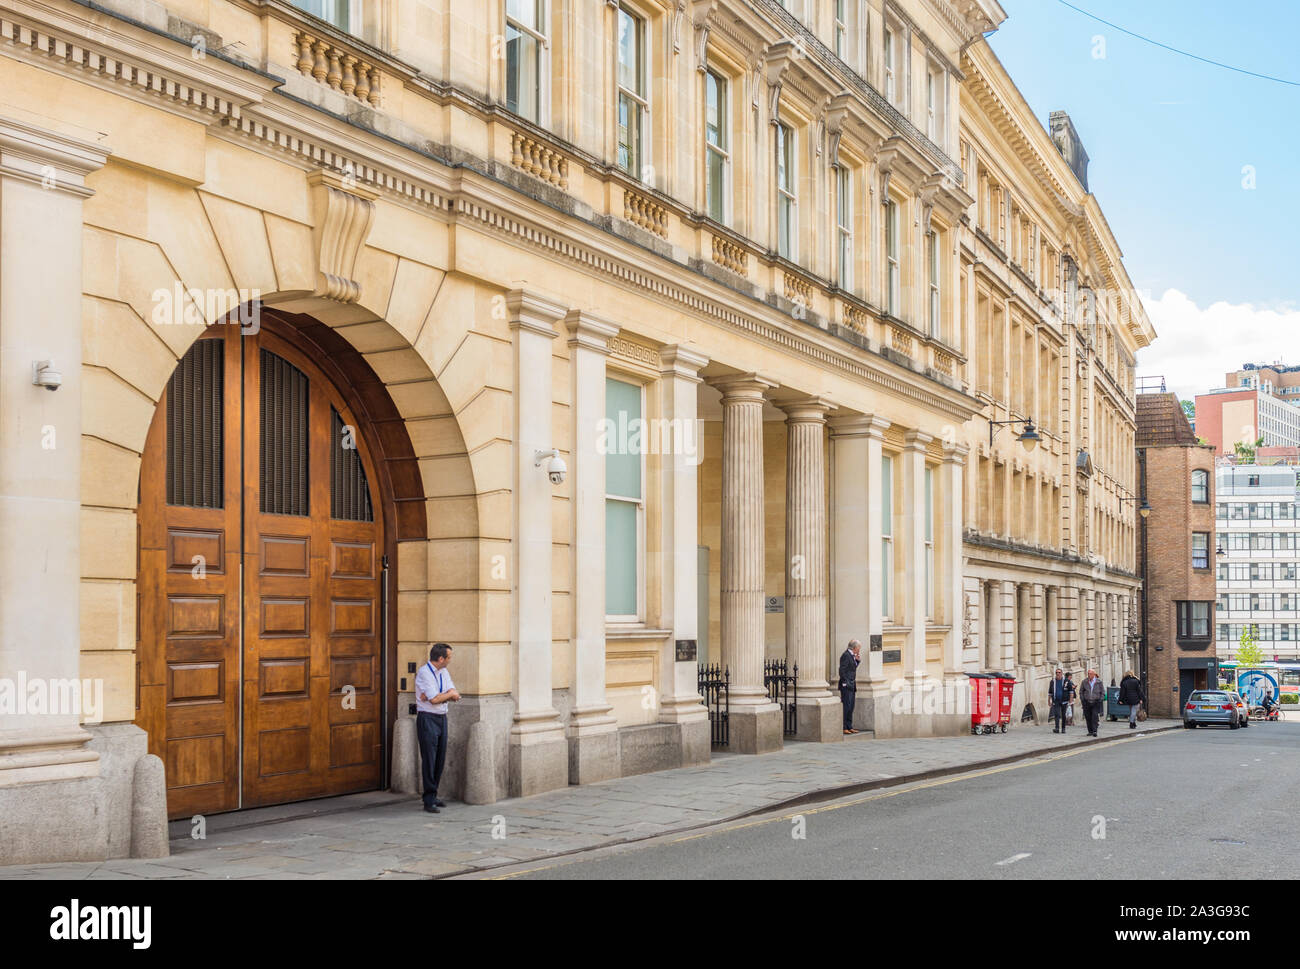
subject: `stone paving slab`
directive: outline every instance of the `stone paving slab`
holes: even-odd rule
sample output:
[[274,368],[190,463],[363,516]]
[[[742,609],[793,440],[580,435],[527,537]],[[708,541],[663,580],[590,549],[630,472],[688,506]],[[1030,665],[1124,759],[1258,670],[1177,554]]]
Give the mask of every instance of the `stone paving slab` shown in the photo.
[[172,823],[171,858],[0,867],[0,879],[218,878],[434,878],[503,866],[710,825],[778,808],[797,800],[810,800],[878,785],[891,786],[937,772],[961,770],[1179,728],[1178,720],[1150,720],[1131,731],[1125,723],[1102,723],[1100,740],[1089,740],[1081,727],[1057,736],[1046,726],[1014,726],[1006,735],[884,740],[859,738],[832,744],[791,743],[779,752],[759,757],[720,754],[709,765],[620,779],[477,807],[453,802],[436,817],[423,813],[419,797],[378,792],[208,817],[206,839],[193,841],[189,821]]

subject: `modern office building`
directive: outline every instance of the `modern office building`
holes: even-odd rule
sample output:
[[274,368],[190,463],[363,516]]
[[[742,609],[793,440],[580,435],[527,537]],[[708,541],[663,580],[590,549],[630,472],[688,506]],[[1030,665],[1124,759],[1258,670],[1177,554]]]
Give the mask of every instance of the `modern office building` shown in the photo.
[[1197,435],[1215,448],[1218,456],[1233,456],[1236,442],[1252,446],[1262,438],[1266,448],[1294,449],[1300,446],[1300,408],[1275,392],[1273,385],[1230,387],[1213,390],[1195,397]]
[[1221,660],[1234,660],[1243,632],[1251,629],[1267,660],[1294,660],[1300,656],[1300,505],[1297,501],[1298,471],[1290,466],[1219,466],[1216,474],[1218,547],[1224,554],[1218,561],[1218,606],[1216,620],[1216,651]]

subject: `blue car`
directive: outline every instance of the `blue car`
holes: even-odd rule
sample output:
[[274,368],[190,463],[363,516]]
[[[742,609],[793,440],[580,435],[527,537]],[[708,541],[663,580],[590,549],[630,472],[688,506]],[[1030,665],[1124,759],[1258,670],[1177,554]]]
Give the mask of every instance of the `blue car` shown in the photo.
[[1183,724],[1185,728],[1190,729],[1203,725],[1223,725],[1235,730],[1240,728],[1240,714],[1237,704],[1227,691],[1194,691],[1183,708]]

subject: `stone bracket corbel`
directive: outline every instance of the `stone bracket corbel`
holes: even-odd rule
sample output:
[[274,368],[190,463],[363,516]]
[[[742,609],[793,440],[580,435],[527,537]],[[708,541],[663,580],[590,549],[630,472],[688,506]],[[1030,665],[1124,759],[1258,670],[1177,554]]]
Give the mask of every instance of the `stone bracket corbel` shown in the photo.
[[717,0],[691,0],[691,19],[695,32],[696,56],[696,66],[698,71],[702,73],[707,71],[707,47],[710,28],[708,21],[709,16],[713,13],[717,5]]
[[763,63],[763,76],[768,86],[769,96],[769,120],[772,125],[780,124],[779,105],[784,76],[791,63],[798,58],[800,51],[798,46],[792,39],[775,42],[766,50]]
[[372,225],[377,194],[356,185],[354,179],[330,170],[318,169],[307,176],[315,224],[313,230],[313,242],[317,258],[316,295],[346,303],[356,303],[361,295],[361,285],[355,278],[356,260]]
[[824,125],[829,137],[828,155],[831,165],[839,167],[838,151],[843,134],[843,128],[853,96],[847,92],[842,92],[829,100],[824,113]]

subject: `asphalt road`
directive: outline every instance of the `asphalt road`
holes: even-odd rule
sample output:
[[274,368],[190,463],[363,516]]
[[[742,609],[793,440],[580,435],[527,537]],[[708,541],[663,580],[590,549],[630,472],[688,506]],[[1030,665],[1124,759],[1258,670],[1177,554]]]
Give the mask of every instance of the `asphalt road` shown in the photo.
[[1300,873],[1300,840],[1294,833],[1294,808],[1300,801],[1300,722],[1257,723],[1246,729],[1207,728],[1169,732],[763,816],[684,835],[520,866],[494,877],[541,879],[948,879],[1128,878],[1231,879],[1263,874],[1294,878]]

